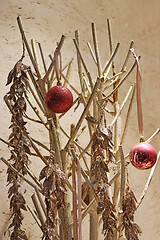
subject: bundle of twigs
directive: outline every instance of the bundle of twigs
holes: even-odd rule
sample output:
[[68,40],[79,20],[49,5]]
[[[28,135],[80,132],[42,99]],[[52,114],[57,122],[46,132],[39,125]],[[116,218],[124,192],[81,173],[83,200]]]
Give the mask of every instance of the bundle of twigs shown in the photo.
[[[133,192],[130,188],[128,177],[126,170],[128,163],[123,152],[123,145],[127,129],[135,91],[135,82],[130,85],[122,104],[119,100],[119,90],[138,63],[137,57],[128,72],[126,68],[134,42],[130,44],[125,61],[119,72],[116,74],[114,59],[117,54],[120,43],[113,51],[110,23],[107,19],[107,24],[111,57],[102,69],[95,24],[92,22],[93,50],[90,43],[87,44],[97,70],[97,75],[94,80],[84,60],[79,44],[79,35],[77,30],[75,34],[74,44],[76,48],[78,69],[81,91],[79,92],[69,81],[73,58],[66,66],[62,66],[61,57],[61,49],[66,38],[63,34],[54,53],[54,58],[50,54],[51,64],[47,67],[40,42],[38,45],[44,69],[44,76],[40,72],[34,39],[31,42],[31,48],[29,45],[19,17],[17,19],[23,43],[23,56],[15,65],[8,76],[7,85],[11,84],[10,91],[5,95],[4,99],[11,113],[11,126],[12,132],[7,141],[0,139],[10,147],[11,157],[7,160],[0,158],[8,167],[8,184],[12,184],[9,189],[10,205],[12,212],[12,222],[8,228],[12,229],[10,239],[27,239],[27,235],[22,229],[22,210],[29,210],[40,228],[42,232],[43,239],[50,240],[56,239],[67,240],[81,240],[83,236],[83,228],[82,221],[89,212],[90,218],[90,240],[98,240],[99,227],[99,217],[103,223],[102,229],[106,240],[114,240],[118,239],[137,240],[141,230],[134,222],[134,213],[142,201],[152,178],[155,166],[152,170],[143,193],[138,203]],[[57,77],[74,92],[77,96],[72,107],[77,103],[76,110],[81,103],[84,108],[77,123],[71,124],[71,130],[70,135],[65,131],[59,120],[65,117],[65,113],[58,115],[50,111],[45,104],[45,94],[53,85]],[[27,130],[27,121],[43,125],[48,133],[49,139],[49,146],[44,145],[41,141],[34,139]],[[26,202],[19,190],[21,186],[22,179],[35,189],[35,193],[32,198],[36,214],[28,205],[26,209]],[[45,165],[40,172],[39,178],[34,175],[29,166],[32,156],[41,159]],[[128,100],[129,103],[123,131],[121,131],[121,113]],[[87,146],[83,148],[80,141],[83,131],[88,131],[89,140]],[[33,69],[23,64],[25,49],[27,50]],[[28,104],[35,113],[37,120],[27,115],[26,108]],[[61,131],[68,139],[64,147],[62,147],[60,133]],[[48,152],[47,156],[39,151],[39,147]],[[160,130],[158,129],[148,141],[152,139]],[[88,128],[82,126],[85,120]],[[60,69],[57,61],[60,57]],[[112,120],[110,124],[108,120],[109,115]],[[69,201],[72,195],[72,207]],[[34,98],[34,104],[31,100],[30,95]],[[43,194],[46,201],[41,200]],[[27,173],[31,180],[25,177]],[[113,75],[109,77],[111,70]],[[67,69],[66,74],[63,72]],[[43,180],[43,184],[39,181]]]

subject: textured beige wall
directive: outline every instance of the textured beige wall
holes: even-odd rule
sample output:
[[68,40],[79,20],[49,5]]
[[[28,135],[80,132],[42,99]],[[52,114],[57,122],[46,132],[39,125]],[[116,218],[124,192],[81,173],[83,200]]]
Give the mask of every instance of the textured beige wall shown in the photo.
[[[10,132],[8,128],[10,121],[10,114],[3,101],[3,97],[8,89],[5,85],[7,74],[14,64],[21,56],[21,40],[16,21],[16,16],[20,15],[22,19],[24,28],[29,39],[33,38],[41,42],[46,56],[55,49],[55,44],[60,38],[61,34],[66,34],[67,38],[63,51],[63,55],[66,61],[70,59],[75,53],[72,40],[76,29],[80,30],[81,43],[86,59],[90,59],[87,51],[86,42],[91,40],[91,22],[95,22],[97,27],[98,39],[101,47],[100,51],[103,65],[109,56],[106,22],[106,18],[110,18],[112,26],[113,44],[120,42],[121,46],[120,53],[116,59],[116,66],[118,70],[126,53],[130,42],[133,39],[135,43],[136,52],[142,56],[141,61],[141,67],[143,79],[143,104],[145,137],[148,138],[160,125],[160,101],[159,97],[160,79],[159,80],[160,72],[160,4],[159,0],[76,0],[20,0],[0,0],[0,34],[1,38],[0,49],[0,111],[1,115],[0,122],[0,137],[7,139]],[[160,192],[159,187],[160,177],[159,173],[160,169],[160,165],[158,163],[151,185],[143,202],[139,208],[136,215],[136,222],[141,226],[143,233],[140,238],[142,240],[160,240]],[[7,228],[9,213],[9,202],[7,198],[6,175],[6,167],[0,161],[0,239],[3,239],[3,231]],[[150,171],[139,171],[130,166],[129,169],[131,185],[138,199],[139,198]],[[135,103],[129,123],[130,128],[128,132],[124,148],[126,154],[138,140],[138,134],[137,121],[135,117],[136,113]],[[29,220],[29,215],[28,213],[24,225],[32,239],[39,239],[38,228],[35,224]],[[43,129],[33,129],[31,123],[28,126],[32,133],[47,144],[47,138],[43,133]],[[0,141],[0,155],[7,158],[9,154],[5,145]],[[159,139],[158,135],[152,143],[158,152],[160,148]],[[76,63],[71,78],[72,83],[76,85],[78,81],[75,73]],[[40,168],[39,163],[35,160],[31,167],[38,173]],[[29,188],[26,194],[29,204],[31,204],[28,196],[33,190]],[[66,128],[69,123],[69,117],[66,121]],[[88,64],[91,68],[93,65],[88,60]],[[122,94],[123,97],[127,84]],[[88,239],[84,235],[83,240]]]

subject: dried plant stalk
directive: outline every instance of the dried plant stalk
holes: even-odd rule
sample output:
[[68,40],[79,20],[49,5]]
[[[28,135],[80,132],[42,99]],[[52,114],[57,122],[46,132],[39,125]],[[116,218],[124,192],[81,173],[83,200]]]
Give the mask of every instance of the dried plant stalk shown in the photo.
[[36,194],[42,209],[46,217],[47,214],[45,206],[44,201],[43,201],[39,191],[38,190],[36,186],[35,190]]
[[[110,53],[111,53],[111,55],[113,50],[111,49],[113,49],[112,44],[111,28],[110,21],[111,20],[107,19],[107,26],[109,39]],[[115,70],[114,61],[112,61],[112,70],[114,76],[115,74]]]
[[79,48],[77,41],[74,39],[73,38],[74,43],[80,58],[82,63],[87,76],[90,84],[91,88],[93,88],[93,84],[91,76],[89,71],[88,70],[88,69],[85,63]]
[[160,132],[160,128],[159,128],[152,134],[153,135],[144,142],[149,143],[151,141],[152,141],[153,138]]
[[73,194],[73,198],[72,196],[73,200],[73,235],[75,240],[78,240],[78,226],[77,211],[77,202],[76,187],[76,183],[75,168],[75,162],[73,159],[72,168],[72,180],[73,192],[74,190]]
[[31,197],[36,210],[37,214],[43,228],[44,222],[44,220],[41,209],[40,210],[39,205],[35,194],[34,193]]
[[94,53],[89,42],[87,42],[87,45],[90,51],[92,57],[96,65],[97,65],[97,61]]
[[38,41],[38,44],[41,56],[44,68],[46,74],[47,70],[46,63],[45,64],[44,55],[42,49],[42,47],[40,43]]
[[43,105],[43,106],[46,111],[46,106],[44,102],[44,97],[40,88],[35,78],[33,72],[32,74],[31,68],[28,68],[28,73],[33,84],[37,93],[42,105]]
[[30,82],[28,85],[29,89],[33,96],[36,102],[43,113],[45,112],[38,98],[32,88],[30,84]]
[[36,50],[35,43],[34,39],[31,39],[31,45],[34,58],[36,64],[40,74],[41,75],[40,71],[39,66],[37,55]]
[[2,157],[1,156],[1,160],[10,168],[11,168],[11,170],[15,172],[17,174],[28,184],[32,187],[34,188],[37,186],[34,184],[26,178],[19,172],[17,172],[19,171],[15,169],[7,160]]
[[[66,80],[67,78],[69,80],[71,73],[73,62],[74,61],[70,61],[68,65],[66,76]],[[63,85],[66,86],[67,86],[67,84],[65,81]],[[63,69],[62,70],[63,72]]]
[[112,63],[112,62],[114,58],[115,57],[120,45],[120,43],[117,43],[116,47],[114,51],[111,55],[111,56],[109,60],[106,64],[103,70],[103,74],[105,79],[106,77],[108,74],[109,73],[106,74],[107,71]]
[[73,141],[82,123],[85,117],[86,113],[88,110],[91,104],[95,94],[96,94],[96,91],[99,86],[101,79],[99,78],[97,78],[97,80],[94,86],[94,88],[90,97],[85,108],[84,109],[78,122],[73,133],[73,134],[67,143],[65,147],[66,148],[68,148],[69,144]]
[[95,51],[96,60],[97,64],[98,71],[98,75],[101,79],[102,75],[102,72],[100,59],[98,47],[97,36],[96,32],[96,28],[95,23],[92,23],[92,32],[93,40]]
[[149,186],[151,183],[152,178],[157,164],[160,156],[160,152],[158,152],[157,156],[157,160],[155,164],[152,168],[149,175],[147,182],[145,186],[142,194],[140,198],[137,203],[139,203],[137,205],[137,209],[139,207],[143,200],[145,196]]
[[[7,106],[12,114],[11,124],[10,128],[13,130],[7,142],[0,137],[0,140],[10,147],[11,157],[8,161],[3,158],[0,159],[8,166],[8,182],[13,184],[9,190],[9,196],[15,198],[18,196],[22,199],[18,215],[21,218],[21,208],[26,210],[25,201],[23,197],[18,190],[21,178],[32,187],[33,187],[36,193],[32,197],[37,212],[38,220],[31,208],[28,208],[43,233],[43,240],[70,240],[74,238],[76,240],[82,240],[82,221],[89,212],[90,216],[90,240],[98,240],[98,236],[99,226],[98,221],[100,216],[102,219],[102,228],[105,240],[130,239],[138,240],[141,232],[139,227],[134,221],[134,216],[136,209],[140,206],[150,184],[157,162],[152,169],[141,197],[137,203],[137,201],[134,194],[129,185],[129,181],[125,180],[125,171],[128,165],[125,161],[128,155],[124,156],[122,146],[123,145],[134,95],[134,86],[130,87],[122,103],[120,105],[118,93],[119,89],[137,65],[137,96],[139,128],[141,138],[143,134],[143,126],[140,85],[141,79],[139,64],[139,60],[132,49],[135,42],[131,41],[128,52],[120,71],[116,74],[114,60],[120,45],[119,42],[114,50],[112,43],[111,28],[109,18],[107,21],[110,51],[110,58],[102,69],[98,45],[95,23],[91,25],[94,49],[88,42],[88,47],[98,72],[94,82],[90,73],[79,46],[79,34],[77,30],[73,41],[77,51],[77,60],[79,79],[82,91],[78,91],[74,85],[69,82],[73,59],[62,68],[61,50],[66,36],[62,35],[57,47],[54,52],[54,58],[50,53],[49,58],[52,60],[47,68],[45,58],[40,43],[38,43],[39,49],[44,70],[44,77],[41,73],[38,62],[34,40],[31,40],[31,49],[29,45],[19,16],[17,20],[22,38],[23,46],[23,53],[21,58],[16,64],[8,76],[7,85],[13,84],[9,92],[4,98]],[[79,96],[74,100],[72,108],[76,103],[75,112],[80,104],[83,104],[84,108],[76,125],[72,124],[72,131],[69,137],[65,128],[60,125],[62,117],[65,117],[65,113],[60,114],[59,116],[49,110],[45,103],[45,99],[46,91],[50,89],[54,80],[60,82],[63,78],[63,86],[68,86]],[[50,147],[45,146],[42,142],[31,137],[26,128],[26,123],[23,118],[34,123],[40,123],[48,132]],[[39,180],[29,168],[28,164],[28,156],[26,163],[23,154],[25,151],[31,157],[37,157],[44,162],[45,166],[40,173]],[[11,207],[14,211],[13,223],[9,226],[14,228],[11,239],[15,239],[14,234],[18,233],[20,238],[28,240],[25,233],[20,227],[22,221],[20,218],[20,225],[18,225],[16,217],[14,208],[18,206],[16,201],[11,202]],[[121,135],[121,113],[127,101],[132,93],[128,109],[122,136]],[[22,63],[25,55],[25,46],[28,52],[29,57],[34,68],[34,72]],[[37,116],[38,120],[26,114],[26,102],[29,104]],[[89,137],[88,144],[84,147],[80,141],[83,134],[86,130]],[[135,61],[128,72],[126,66],[132,51]],[[62,148],[59,130],[67,137],[66,145]],[[69,201],[71,192],[73,199],[73,225],[71,222],[71,211]],[[155,132],[146,142],[150,142],[159,132],[159,128]],[[84,119],[87,121],[88,128],[81,127]],[[113,85],[112,91],[107,96],[105,91]],[[108,124],[108,114],[112,116],[111,125]],[[34,100],[34,105],[31,101],[29,96],[30,92]],[[33,180],[30,180],[23,175],[27,174]],[[111,69],[113,76],[108,77]],[[69,179],[72,175],[72,186]],[[28,77],[32,81],[32,85],[28,81]],[[62,72],[68,67],[67,73]],[[112,139],[112,129],[115,133]],[[84,163],[79,162],[82,157]],[[39,147],[42,147],[42,153],[40,152]],[[41,194],[44,194],[44,203]],[[158,152],[157,163],[160,154]],[[21,146],[24,151],[20,150]],[[43,151],[47,152],[46,156]],[[126,71],[126,75],[122,74]],[[107,106],[108,102],[111,106]],[[39,182],[43,179],[43,183]]]
[[30,206],[27,205],[27,208],[33,217],[35,221],[41,230],[42,231],[41,225],[40,224],[35,213],[34,212],[30,207]]
[[64,79],[64,80],[71,88],[79,97],[80,94],[77,90],[68,80],[62,72],[61,75]]
[[123,109],[129,97],[132,92],[133,88],[133,86],[131,86],[128,91],[126,95],[124,100],[121,105],[118,112],[117,113],[114,118],[110,125],[112,127],[114,125],[118,118],[121,113],[121,112]]
[[133,101],[135,94],[135,88],[134,86],[132,93],[132,94],[129,105],[127,113],[124,127],[123,132],[121,139],[120,145],[121,144],[122,145],[125,138],[126,133],[128,125],[129,117],[131,112]]
[[62,170],[62,161],[60,151],[61,150],[60,147],[58,137],[55,126],[52,119],[48,119],[48,122],[50,126],[52,136],[53,140],[53,145],[54,143],[53,150],[54,148],[56,162],[60,167]]
[[34,68],[36,72],[39,79],[41,79],[41,75],[39,71],[38,67],[36,63],[36,61],[35,61],[30,48],[24,32],[21,21],[20,17],[18,15],[17,20],[20,31],[21,35],[22,35],[22,39],[24,42],[30,58]]
[[[81,60],[82,56],[80,56],[80,54],[78,50],[77,51],[77,59],[78,71],[81,88],[83,94],[84,90],[84,87],[82,71],[82,65]],[[75,37],[78,47],[79,45],[79,33],[77,29],[75,32]]]
[[123,221],[123,203],[125,188],[125,162],[122,146],[119,146],[119,148],[121,159],[121,178],[120,193],[119,208],[119,220],[118,224],[119,228],[119,240],[121,239],[122,240],[124,239],[123,232],[123,223],[122,225]]
[[113,91],[104,98],[103,101],[106,100],[104,101],[108,100],[109,97],[112,96],[112,93],[113,95],[124,82],[128,77],[134,69],[136,65],[136,63],[135,61],[133,65],[126,75],[118,84],[113,90]]
[[136,55],[133,48],[132,47],[131,51],[135,59],[137,66],[136,83],[136,88],[137,92],[136,90],[137,96],[137,108],[138,120],[139,132],[140,138],[143,138],[144,134],[143,129],[143,122],[142,105],[141,93],[142,89],[141,91],[142,85],[142,79],[140,69],[139,59]]

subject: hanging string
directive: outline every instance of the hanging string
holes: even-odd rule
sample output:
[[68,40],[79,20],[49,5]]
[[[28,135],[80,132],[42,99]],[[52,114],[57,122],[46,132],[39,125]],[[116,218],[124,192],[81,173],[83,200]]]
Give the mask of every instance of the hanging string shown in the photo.
[[61,51],[57,52],[57,49],[59,45],[59,43],[57,43],[57,47],[54,53],[54,65],[56,74],[57,82],[57,86],[62,85],[61,81],[62,67],[61,52],[59,52]]
[[143,122],[142,104],[141,94],[142,90],[142,78],[140,70],[139,57],[137,57],[135,53],[133,48],[130,49],[130,50],[132,53],[134,57],[137,64],[136,82],[136,88],[137,92],[136,90],[137,96],[137,110],[138,120],[139,132],[140,138],[140,142],[144,142],[145,141],[144,137]]

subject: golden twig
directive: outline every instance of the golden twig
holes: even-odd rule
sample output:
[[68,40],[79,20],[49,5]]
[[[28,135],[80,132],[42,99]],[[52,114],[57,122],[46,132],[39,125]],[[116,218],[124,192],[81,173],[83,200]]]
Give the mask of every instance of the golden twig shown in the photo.
[[42,227],[44,224],[44,220],[41,209],[40,208],[35,194],[34,193],[31,197],[35,208],[39,219],[41,223]]
[[57,133],[55,126],[53,122],[53,119],[49,118],[48,121],[50,128],[50,132],[52,136],[53,140],[53,145],[55,146],[53,146],[55,154],[56,163],[58,164],[61,169],[62,169],[62,161],[60,151],[61,149],[60,148],[59,141]]
[[95,198],[94,198],[85,209],[82,214],[82,219],[84,219],[87,214],[92,210],[94,203],[96,203],[96,202]]
[[[96,201],[95,197],[85,209],[83,212],[82,217],[82,219],[84,219],[86,215],[90,212],[93,207],[93,205]],[[113,177],[109,182],[107,186],[108,187],[110,187],[115,181],[118,177],[119,177],[120,173],[121,170],[119,170]]]
[[63,77],[64,81],[68,83],[68,84],[77,95],[79,96],[80,94],[77,90],[68,80],[62,72],[61,75]]
[[[87,153],[87,149],[85,152],[85,149],[82,148],[77,141],[73,141],[73,142],[78,148],[89,156],[91,157],[91,155],[88,151]],[[70,137],[62,127],[60,125],[60,129],[67,138],[70,139]]]
[[46,217],[47,215],[46,208],[43,200],[41,196],[39,191],[38,190],[36,186],[35,190],[37,197],[40,203],[41,207],[42,208],[45,215]]
[[95,84],[94,88],[90,97],[84,109],[74,130],[73,134],[69,140],[68,141],[65,147],[67,149],[69,145],[74,139],[75,138],[80,127],[82,123],[89,108],[96,93],[97,88],[98,88],[101,81],[100,77],[99,79],[98,77],[97,80]]
[[[84,86],[83,79],[82,64],[81,60],[82,56],[81,57],[78,51],[77,49],[77,59],[78,71],[80,83],[82,93],[83,92],[85,91]],[[79,38],[79,33],[77,29],[75,32],[75,37],[78,47],[79,45],[79,41],[80,43]]]
[[98,43],[97,39],[96,28],[95,23],[93,23],[91,24],[92,28],[92,32],[94,47],[95,51],[95,55],[97,64],[98,71],[98,75],[101,79],[102,75],[102,72],[100,59],[98,47]]
[[[107,19],[107,24],[109,39],[110,51],[111,55],[113,50],[112,49],[112,42],[111,29],[110,21],[111,20]],[[113,75],[115,75],[115,70],[114,61],[112,61],[112,67]]]
[[126,66],[129,59],[131,53],[130,49],[132,49],[134,44],[134,43],[133,39],[130,44],[128,52],[123,65],[121,69],[122,72],[125,68],[125,66]]
[[123,142],[126,134],[128,124],[129,118],[131,112],[133,101],[135,94],[135,85],[132,92],[131,98],[128,109],[127,113],[124,127],[123,132],[120,143],[121,146]]
[[46,64],[44,58],[44,54],[43,53],[41,44],[38,42],[38,46],[39,46],[40,53],[42,60],[42,61],[44,68],[46,74],[47,70]]
[[[42,185],[41,184],[35,175],[31,172],[27,166],[25,166],[27,170],[27,172],[28,174],[37,185],[38,187],[39,185],[40,189],[42,189]],[[39,189],[36,187],[34,187],[38,189],[37,190]]]
[[31,107],[38,117],[44,126],[49,130],[48,125],[47,127],[47,122],[46,124],[41,116],[39,111],[38,110],[33,104],[29,98],[27,94],[25,94],[25,97]]
[[104,98],[101,100],[105,101],[112,95],[117,91],[117,90],[124,82],[134,69],[136,65],[136,63],[135,61],[131,68],[126,75],[118,84],[113,90],[113,91]]
[[73,193],[73,197],[72,195],[73,199],[73,227],[74,239],[77,240],[78,240],[78,229],[77,214],[77,202],[76,187],[76,182],[75,167],[75,161],[73,161],[72,164],[72,179]]
[[80,153],[79,158],[80,159],[87,151],[91,146],[92,144],[93,138],[93,134],[88,144],[82,152]]
[[143,120],[142,105],[141,93],[142,83],[142,79],[140,69],[139,59],[136,55],[133,48],[129,50],[132,52],[132,53],[135,59],[135,61],[137,65],[136,83],[136,87],[137,99],[137,110],[138,120],[139,132],[140,138],[143,138],[144,134],[143,124]]
[[37,140],[33,138],[30,139],[41,147],[48,151],[49,153],[50,151],[50,149],[45,145]]
[[37,120],[28,116],[26,113],[23,114],[24,118],[25,118],[33,122],[38,123],[43,125],[43,123],[39,120]]
[[46,82],[52,70],[55,65],[55,57],[56,59],[59,54],[63,45],[65,38],[64,34],[63,36],[62,34],[59,44],[55,50],[54,54],[54,58],[53,58],[49,67],[44,77],[43,78],[44,82]]
[[97,65],[97,61],[95,55],[89,42],[87,42],[87,45],[90,51],[92,57],[96,65]]
[[108,69],[112,63],[112,62],[114,58],[115,57],[120,45],[120,43],[117,43],[116,47],[114,51],[111,55],[110,59],[109,60],[106,64],[103,69],[103,72],[102,72],[104,76],[104,79],[107,77],[108,73],[106,73]]
[[78,240],[82,240],[82,217],[81,206],[82,196],[82,192],[81,177],[81,167],[78,157],[77,159],[77,175],[78,191]]
[[[80,97],[77,97],[73,102],[72,107],[71,105],[71,109],[80,99]],[[64,113],[63,113],[59,115],[59,119],[63,117],[66,113],[65,111]]]
[[22,36],[22,38],[24,42],[30,58],[34,68],[38,77],[38,79],[41,79],[41,75],[39,71],[38,67],[36,63],[36,61],[35,61],[30,48],[24,32],[21,21],[19,15],[17,18],[18,25],[20,30],[20,32]]
[[40,71],[39,66],[37,55],[36,51],[35,42],[32,38],[31,40],[31,45],[34,58],[36,64],[40,74],[41,75]]
[[93,88],[93,84],[91,76],[89,71],[88,70],[83,58],[81,53],[80,50],[80,49],[76,40],[77,39],[73,39],[74,43],[80,58],[82,63],[87,76],[88,77],[91,88]]
[[149,143],[151,141],[152,141],[153,138],[160,132],[160,128],[159,128],[152,134],[153,135],[144,142]]
[[[103,88],[103,92],[113,85],[114,85],[116,81],[120,78],[123,73],[127,71],[125,70],[122,71],[116,74],[110,78],[107,77],[107,79],[104,83],[105,85],[106,82],[111,81],[111,82],[110,83],[109,85]],[[112,82],[111,80],[113,80]]]
[[151,183],[151,181],[153,177],[154,172],[160,156],[160,150],[157,155],[157,160],[155,164],[152,168],[149,175],[148,179],[143,191],[141,196],[139,200],[138,199],[137,209],[139,207],[143,200],[147,192],[148,188]]
[[132,92],[133,88],[133,86],[130,86],[130,87],[124,99],[124,100],[121,105],[118,112],[116,114],[110,125],[110,127],[114,127],[113,126],[117,120],[123,109],[129,97]]
[[44,97],[40,88],[35,78],[33,72],[32,74],[31,68],[28,68],[28,73],[33,84],[37,93],[42,105],[43,105],[44,108],[47,112],[46,108],[47,109],[44,101]]
[[28,83],[29,89],[33,96],[39,107],[44,114],[45,112],[45,111],[40,102],[37,96],[33,90],[30,84],[31,83]]
[[[70,61],[68,65],[66,76],[66,79],[69,80],[71,74],[72,64],[73,66],[73,61]],[[62,85],[67,86],[67,82],[63,82],[65,83]],[[62,70],[63,72],[63,69]],[[62,73],[61,72],[61,74],[62,74]]]
[[125,187],[125,162],[124,155],[123,151],[122,146],[119,146],[119,150],[121,159],[121,180],[120,193],[120,197],[119,206],[121,212],[122,210],[122,204],[124,195]]
[[43,233],[40,223],[39,225],[39,222],[36,215],[32,209],[27,205],[27,208],[33,217],[35,221]]
[[[82,168],[81,166],[81,171],[82,175],[86,181],[86,182],[92,193],[96,200],[97,202],[98,200],[98,198],[93,187],[93,186],[88,177]],[[75,152],[74,148],[71,148],[71,153],[73,157],[73,158],[77,165],[77,159],[78,157]]]
[[[2,156],[0,159],[13,171],[18,175],[27,183],[32,187],[35,189],[36,185],[34,184],[25,177],[17,170],[4,158]],[[41,191],[40,188],[39,191]]]
[[34,143],[32,139],[27,133],[28,132],[23,131],[23,133],[30,141],[33,148],[42,161],[47,165],[48,165],[48,161],[47,160],[41,153],[38,149],[36,145]]

